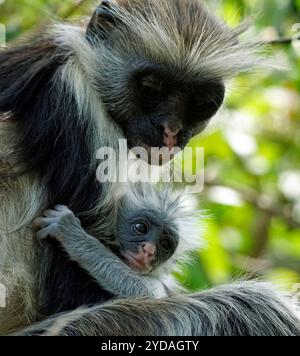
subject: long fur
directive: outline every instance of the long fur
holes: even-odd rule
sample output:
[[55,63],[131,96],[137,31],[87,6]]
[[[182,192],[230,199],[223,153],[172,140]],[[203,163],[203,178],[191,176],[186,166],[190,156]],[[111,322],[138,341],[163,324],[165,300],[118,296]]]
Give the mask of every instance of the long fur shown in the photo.
[[275,291],[270,285],[257,282],[241,282],[190,295],[178,295],[157,301],[145,299],[116,301],[97,307],[81,309],[51,318],[26,330],[19,331],[18,335],[71,336],[300,336],[300,320],[296,315],[296,311],[291,308],[289,300],[282,294]]
[[[7,294],[7,307],[0,310],[0,333],[13,329],[21,325],[26,325],[31,323],[37,319],[38,307],[38,298],[37,277],[39,269],[38,259],[39,251],[39,247],[35,238],[35,234],[31,228],[31,222],[37,213],[46,207],[44,197],[45,188],[38,174],[22,175],[16,181],[11,177],[18,173],[13,169],[14,165],[14,161],[8,161],[4,158],[0,159],[0,198],[1,202],[0,207],[0,244],[1,248],[0,259],[0,282],[5,286]],[[6,157],[11,149],[11,140],[15,137],[14,132],[15,126],[3,121],[0,125],[0,157]]]
[[[119,40],[115,43],[112,56],[111,50],[103,49],[110,58],[106,57],[105,66],[109,65],[115,59],[126,58],[126,54],[135,54],[138,58],[142,54],[155,62],[166,63],[183,71],[196,75],[200,73],[205,76],[222,79],[231,77],[242,71],[247,71],[260,63],[260,59],[257,55],[258,47],[254,42],[240,42],[238,37],[247,28],[246,24],[231,30],[225,23],[215,17],[208,9],[203,1],[193,0],[168,0],[164,1],[158,0],[147,1],[133,0],[111,2],[113,11],[120,24],[121,31],[116,34]],[[95,43],[95,47],[99,47],[99,43]]]

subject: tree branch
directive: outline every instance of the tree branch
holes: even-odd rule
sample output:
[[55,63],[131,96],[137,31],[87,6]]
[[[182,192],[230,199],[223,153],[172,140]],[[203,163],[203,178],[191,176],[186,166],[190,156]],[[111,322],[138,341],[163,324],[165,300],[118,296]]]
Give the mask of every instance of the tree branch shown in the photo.
[[267,258],[254,258],[243,255],[232,255],[232,259],[236,267],[246,272],[248,277],[249,274],[255,278],[258,278],[265,275],[267,271],[276,268],[282,268],[291,270],[297,273],[300,273],[300,267],[298,258],[294,258],[290,256],[284,256],[268,255]]
[[265,44],[270,45],[289,45],[295,42],[296,42],[300,41],[300,34],[298,37],[292,36],[294,37],[287,37],[279,38],[267,41],[265,41]]
[[253,232],[254,242],[253,251],[252,249],[251,256],[253,258],[258,258],[262,256],[265,252],[267,248],[269,237],[269,231],[272,219],[272,214],[268,211],[257,212],[257,216],[254,222]]

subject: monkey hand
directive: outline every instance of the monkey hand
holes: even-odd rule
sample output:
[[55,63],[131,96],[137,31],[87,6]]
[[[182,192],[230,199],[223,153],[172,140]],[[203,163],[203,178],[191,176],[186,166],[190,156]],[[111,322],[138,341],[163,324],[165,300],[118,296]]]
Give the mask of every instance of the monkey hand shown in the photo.
[[48,237],[54,238],[61,242],[64,238],[69,230],[73,227],[81,227],[80,221],[68,207],[61,205],[57,205],[53,210],[51,209],[44,211],[43,216],[36,218],[33,222],[33,226],[39,230],[37,233],[37,238],[42,241]]

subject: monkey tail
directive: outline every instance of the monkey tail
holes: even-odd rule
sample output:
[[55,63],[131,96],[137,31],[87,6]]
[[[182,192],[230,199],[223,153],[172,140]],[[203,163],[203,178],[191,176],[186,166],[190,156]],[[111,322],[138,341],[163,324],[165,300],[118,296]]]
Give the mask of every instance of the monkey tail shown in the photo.
[[274,290],[273,286],[260,282],[239,282],[216,288],[203,292],[187,295],[176,295],[168,298],[157,300],[153,299],[117,300],[103,305],[79,309],[75,311],[58,315],[16,333],[16,335],[31,336],[35,335],[54,336],[300,336],[300,315],[293,302],[284,295]]

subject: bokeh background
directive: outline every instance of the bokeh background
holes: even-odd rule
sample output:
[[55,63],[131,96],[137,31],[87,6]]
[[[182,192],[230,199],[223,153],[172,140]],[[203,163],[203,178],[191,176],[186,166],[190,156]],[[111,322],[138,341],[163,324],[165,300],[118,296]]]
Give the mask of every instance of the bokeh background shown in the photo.
[[[241,76],[229,84],[230,88],[225,107],[208,131],[191,142],[192,146],[199,145],[205,148],[205,169],[206,181],[205,190],[199,197],[199,206],[208,212],[203,236],[207,242],[206,249],[194,255],[191,264],[184,266],[178,277],[192,291],[223,283],[242,276],[263,278],[275,282],[288,289],[300,282],[300,68],[300,50],[288,44],[271,45],[270,55],[278,57],[289,66],[286,71],[265,70]],[[208,0],[207,3],[231,25],[236,25],[246,16],[253,15],[254,23],[250,33],[251,38],[273,39],[279,37],[291,36],[293,25],[300,22],[300,0]],[[8,43],[14,41],[22,36],[33,33],[53,21],[74,19],[89,14],[96,2],[87,0],[0,0],[0,22],[6,26]]]

